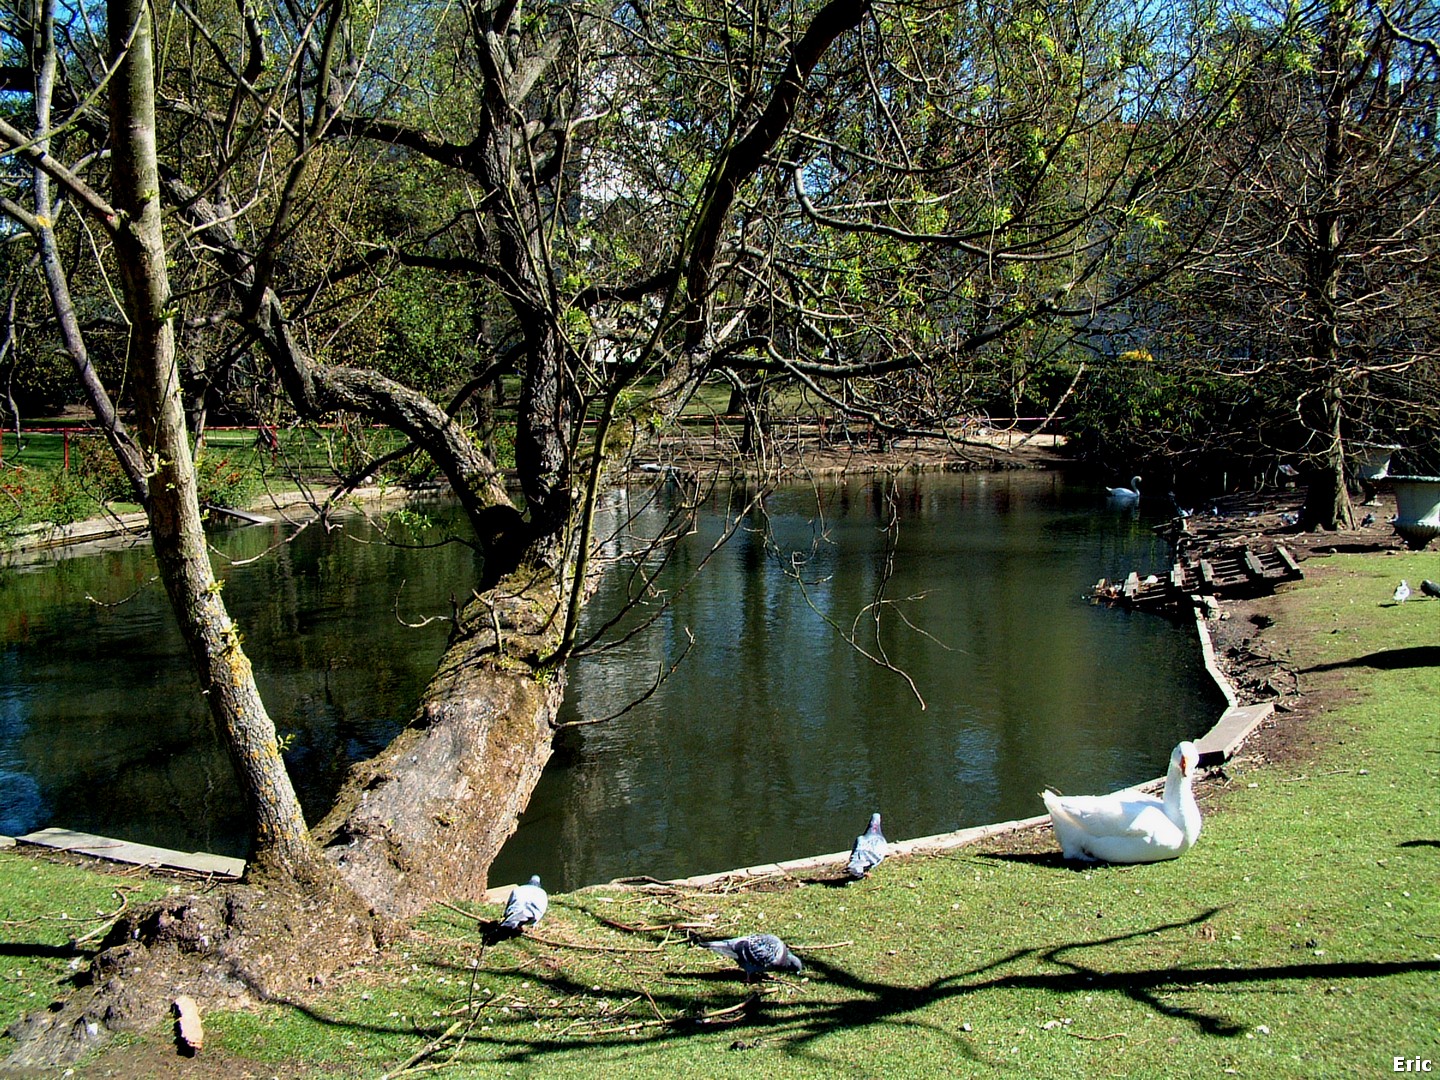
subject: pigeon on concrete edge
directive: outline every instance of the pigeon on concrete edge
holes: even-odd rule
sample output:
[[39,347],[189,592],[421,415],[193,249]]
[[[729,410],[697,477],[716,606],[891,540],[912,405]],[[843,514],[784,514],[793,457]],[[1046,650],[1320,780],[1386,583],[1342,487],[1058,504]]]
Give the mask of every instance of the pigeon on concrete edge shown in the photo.
[[855,839],[847,869],[848,875],[853,879],[860,879],[868,875],[869,871],[880,864],[888,853],[887,843],[881,831],[881,815],[877,812],[871,816],[867,830]]

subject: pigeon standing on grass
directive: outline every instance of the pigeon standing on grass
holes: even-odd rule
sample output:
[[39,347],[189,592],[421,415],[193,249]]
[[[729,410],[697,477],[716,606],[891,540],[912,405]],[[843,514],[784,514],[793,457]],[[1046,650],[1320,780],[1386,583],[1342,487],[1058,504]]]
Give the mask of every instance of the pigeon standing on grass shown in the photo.
[[1398,604],[1403,603],[1410,597],[1411,591],[1406,581],[1402,580],[1395,590],[1393,597],[1394,602]]
[[785,971],[798,973],[803,970],[803,964],[788,948],[781,939],[772,934],[759,934],[736,938],[699,942],[706,948],[733,959],[744,972],[746,982],[769,971]]
[[548,895],[541,886],[539,875],[533,875],[527,884],[516,886],[509,895],[500,926],[506,929],[518,931],[524,924],[537,924],[548,908]]
[[1428,579],[1422,580],[1421,590],[1424,595],[1434,598],[1440,598],[1440,584]]
[[848,875],[853,879],[860,879],[866,877],[871,869],[879,865],[887,855],[887,843],[881,831],[881,814],[877,812],[871,815],[868,827],[865,832],[855,839],[847,869]]

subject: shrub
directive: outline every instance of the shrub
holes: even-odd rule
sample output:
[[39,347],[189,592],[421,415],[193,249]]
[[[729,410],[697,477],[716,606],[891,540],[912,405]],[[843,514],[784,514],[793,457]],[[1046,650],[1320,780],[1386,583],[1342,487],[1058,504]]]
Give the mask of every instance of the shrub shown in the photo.
[[101,436],[71,439],[70,454],[70,470],[96,499],[102,501],[132,501],[134,497],[129,481],[108,443]]
[[260,493],[262,485],[260,477],[251,463],[234,460],[229,456],[213,457],[204,454],[196,464],[196,478],[200,503],[227,508],[244,508]]

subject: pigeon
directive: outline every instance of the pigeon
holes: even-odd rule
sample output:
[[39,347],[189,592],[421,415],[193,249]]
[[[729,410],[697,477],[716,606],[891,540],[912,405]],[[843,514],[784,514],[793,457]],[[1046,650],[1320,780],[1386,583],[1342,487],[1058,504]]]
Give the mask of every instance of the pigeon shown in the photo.
[[539,875],[533,875],[527,884],[516,886],[509,896],[500,925],[505,929],[518,930],[525,924],[538,924],[548,907],[548,896],[540,884]]
[[1440,584],[1428,579],[1422,580],[1421,591],[1424,595],[1434,598],[1440,598]]
[[1375,522],[1375,514],[1367,512],[1362,519],[1360,523],[1360,528],[1367,528]]
[[888,854],[886,841],[881,831],[881,815],[877,812],[871,816],[867,830],[855,839],[847,869],[852,880],[866,877],[869,871],[880,864]]
[[1393,599],[1396,604],[1403,603],[1411,596],[1411,591],[1406,581],[1402,580],[1396,589],[1393,595]]
[[700,942],[703,946],[725,956],[732,958],[745,973],[746,982],[769,971],[786,971],[798,973],[803,970],[803,965],[798,957],[792,953],[780,938],[771,934],[758,934],[737,938]]

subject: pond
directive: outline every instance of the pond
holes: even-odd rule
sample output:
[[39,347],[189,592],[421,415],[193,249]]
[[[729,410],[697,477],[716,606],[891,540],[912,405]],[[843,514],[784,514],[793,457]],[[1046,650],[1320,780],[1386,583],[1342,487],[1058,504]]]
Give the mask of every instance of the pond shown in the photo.
[[[1221,709],[1188,624],[1090,606],[1085,595],[1097,579],[1166,563],[1148,508],[1108,507],[1095,487],[1054,473],[926,474],[779,490],[742,515],[743,489],[726,488],[710,497],[649,590],[635,589],[635,565],[657,565],[635,538],[659,531],[683,494],[671,481],[617,493],[608,510],[627,532],[607,546],[615,562],[585,615],[590,628],[618,613],[632,593],[642,602],[619,621],[634,636],[572,664],[563,722],[614,719],[565,731],[527,812],[490,874],[496,884],[539,874],[556,890],[627,875],[672,877],[844,849],[876,808],[893,840],[1043,812],[1037,792],[1048,783],[1070,792],[1105,790],[1160,774],[1174,742],[1208,728]],[[247,834],[227,762],[211,731],[144,547],[0,575],[0,833],[56,825],[184,849],[243,855]],[[348,765],[380,748],[410,716],[445,641],[444,617],[475,578],[474,556],[460,544],[422,550],[386,544],[359,519],[328,535],[313,528],[259,561],[239,566],[284,535],[281,525],[218,533],[216,562],[308,815],[323,814]]]

